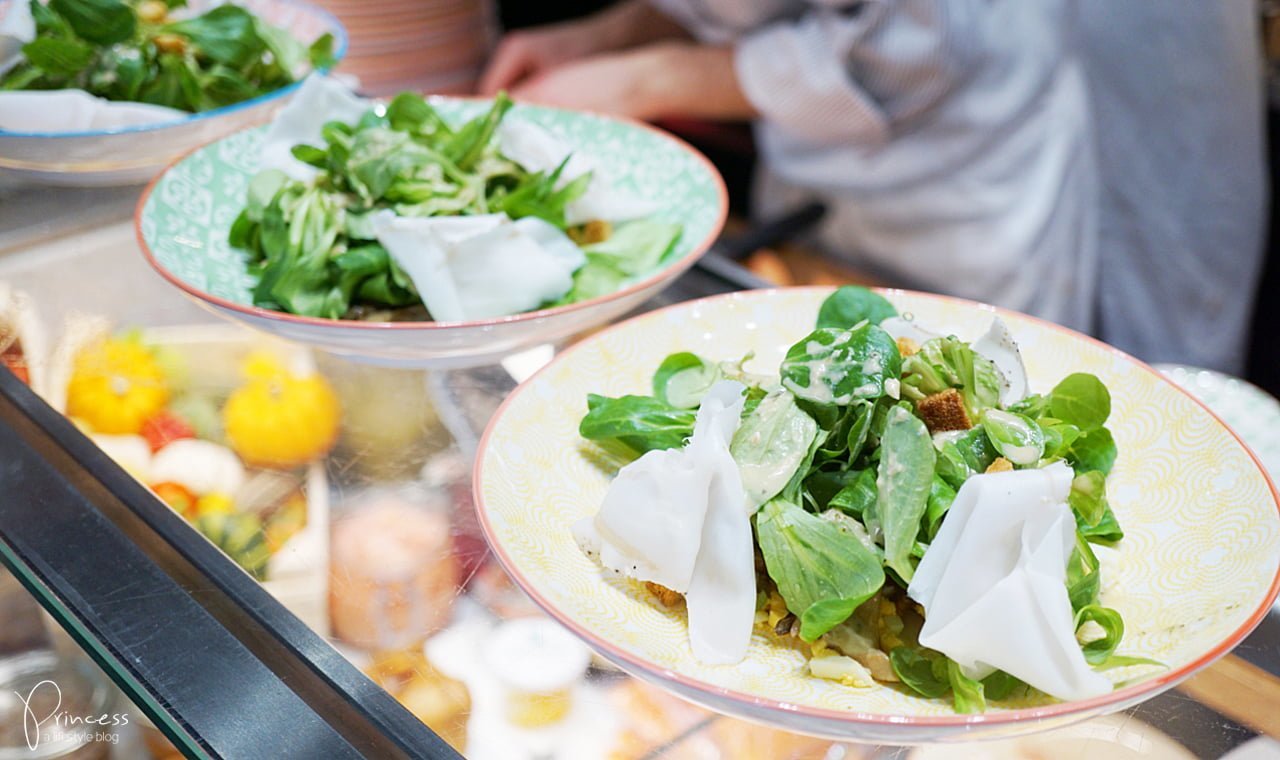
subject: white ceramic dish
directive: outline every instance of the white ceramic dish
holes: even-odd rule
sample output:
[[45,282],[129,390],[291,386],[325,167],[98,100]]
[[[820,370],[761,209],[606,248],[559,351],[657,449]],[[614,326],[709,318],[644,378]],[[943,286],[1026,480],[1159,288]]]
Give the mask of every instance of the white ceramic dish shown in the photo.
[[[166,123],[105,130],[54,133],[28,133],[0,130],[0,173],[10,179],[41,184],[80,187],[114,186],[145,183],[176,157],[198,146],[249,126],[267,121],[297,88],[297,83],[237,104],[189,116]],[[347,50],[347,36],[340,22],[329,12],[301,0],[236,0],[238,4],[272,24],[287,29],[306,44],[327,32],[334,35],[334,55],[340,59]],[[188,7],[195,12],[221,3],[212,0],[192,0]],[[0,18],[4,17],[12,0],[0,0]]]
[[956,715],[949,699],[928,700],[883,684],[862,690],[807,676],[802,654],[755,635],[745,661],[733,666],[705,666],[691,656],[684,613],[663,608],[641,584],[608,576],[576,547],[569,526],[597,512],[617,464],[577,434],[588,394],[649,393],[652,372],[667,354],[687,350],[712,359],[735,359],[755,350],[747,371],[772,372],[789,346],[810,332],[828,287],[741,292],[653,311],[597,333],[570,348],[513,393],[496,413],[480,445],[475,474],[475,502],[488,541],[509,574],[539,605],[622,669],[714,710],[791,731],[862,742],[900,744],[1005,737],[1051,729],[1130,707],[1173,686],[1229,651],[1259,623],[1280,590],[1280,497],[1250,450],[1204,406],[1149,367],[1104,344],[1040,320],[957,299],[898,291],[884,292],[900,311],[913,313],[921,324],[975,338],[987,328],[994,312],[1006,321],[1022,349],[1033,390],[1044,391],[1073,371],[1094,372],[1112,393],[1111,428],[1121,455],[1108,479],[1109,501],[1126,533],[1116,563],[1104,569],[1102,602],[1122,613],[1128,628],[1119,653],[1156,658],[1169,668],[1122,668],[1105,673],[1119,685],[1113,693],[1089,700],[1060,703],[1039,695],[1007,700],[978,715]]

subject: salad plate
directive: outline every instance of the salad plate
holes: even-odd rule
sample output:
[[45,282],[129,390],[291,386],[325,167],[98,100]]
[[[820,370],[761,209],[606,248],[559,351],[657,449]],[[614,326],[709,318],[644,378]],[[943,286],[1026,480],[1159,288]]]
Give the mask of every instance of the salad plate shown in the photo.
[[[243,250],[267,239],[260,221],[246,222],[246,199],[255,176],[262,176],[271,126],[242,131],[196,150],[170,166],[142,194],[135,219],[138,239],[145,258],[164,278],[211,311],[263,331],[358,361],[400,367],[462,367],[489,363],[527,347],[553,342],[614,319],[645,302],[693,264],[717,238],[727,213],[727,196],[722,179],[708,160],[681,140],[642,123],[580,112],[470,98],[422,97],[405,93],[383,107],[368,101],[365,120],[351,128],[404,140],[400,119],[441,119],[464,138],[472,126],[485,129],[479,167],[512,167],[506,147],[498,154],[496,124],[524,127],[540,145],[550,142],[571,152],[563,161],[555,157],[540,171],[515,165],[526,190],[485,190],[488,211],[439,209],[455,198],[429,195],[422,205],[375,199],[359,213],[388,220],[394,232],[353,232],[354,208],[337,209],[324,223],[338,227],[339,242],[326,251],[331,258],[353,249],[376,250],[386,263],[388,249],[398,265],[384,270],[382,297],[405,293],[418,312],[375,310],[372,315],[352,317],[357,298],[342,298],[338,306],[318,305],[339,287],[326,282],[309,290],[280,288],[264,296],[259,277],[265,252]],[[565,199],[571,191],[596,187],[597,177],[608,177],[611,195],[595,206],[604,215],[624,196],[629,208],[644,208],[644,218],[603,225],[604,245],[626,238],[624,227],[651,241],[651,230],[668,231],[647,247],[643,262],[627,261],[607,279],[581,285],[591,266],[578,264],[569,292],[539,290],[522,306],[503,311],[492,304],[529,281],[546,282],[545,270],[522,279],[529,260],[495,244],[478,253],[508,262],[487,267],[453,242],[442,266],[466,267],[470,291],[440,294],[440,268],[424,275],[424,237],[414,237],[410,228],[436,221],[501,225],[539,230],[579,262],[610,253],[570,237],[596,223],[566,220]],[[336,182],[361,181],[322,173],[313,184],[286,183],[274,202],[284,193],[323,192]],[[342,101],[355,97],[317,79],[314,102]],[[581,158],[592,168],[567,184],[554,185],[560,171]],[[539,199],[518,209],[511,204],[531,189],[556,196],[549,212]],[[320,198],[319,203],[357,203],[354,189]],[[400,267],[409,272],[423,300],[404,288]],[[402,173],[410,194],[431,183]],[[438,306],[427,304],[435,322],[421,310],[429,292],[439,295]],[[457,304],[468,297],[483,308],[467,311]],[[385,119],[395,127],[365,127],[370,119]],[[297,282],[299,278],[281,274],[277,282]],[[305,86],[297,102],[312,101]],[[409,144],[404,151],[421,156],[420,148]],[[493,180],[480,179],[479,187],[492,187]],[[310,114],[302,121],[326,123]],[[330,132],[324,140],[347,139]],[[394,244],[385,235],[401,233]],[[420,131],[413,140],[430,140]]]
[[568,349],[509,396],[484,433],[475,467],[475,502],[487,540],[507,572],[538,604],[602,655],[626,671],[710,709],[795,732],[869,743],[904,744],[1004,737],[1043,731],[1133,706],[1179,683],[1231,650],[1263,619],[1280,589],[1280,495],[1251,451],[1207,408],[1150,367],[1104,344],[1044,321],[964,300],[903,291],[880,291],[902,316],[939,333],[973,340],[999,316],[1017,342],[1031,391],[1048,394],[1067,374],[1091,373],[1110,390],[1110,415],[1106,422],[1120,455],[1106,479],[1106,498],[1124,533],[1104,560],[1100,603],[1120,614],[1126,623],[1115,666],[1101,671],[1107,687],[1097,695],[1061,701],[1027,688],[988,702],[984,713],[958,714],[950,699],[924,697],[896,683],[852,684],[812,676],[804,654],[755,629],[742,661],[727,666],[695,657],[688,617],[679,606],[665,607],[647,585],[602,570],[601,564],[580,550],[574,524],[596,515],[623,460],[579,434],[591,393],[611,397],[650,394],[655,369],[680,351],[733,363],[750,354],[741,370],[767,375],[811,333],[830,288],[793,288],[737,293],[685,303],[642,315],[597,333]]
[[[87,130],[29,132],[0,129],[0,174],[22,181],[57,186],[92,187],[142,184],[185,151],[266,120],[299,88],[300,80],[236,103],[152,123]],[[332,36],[331,58],[336,63],[347,53],[348,39],[342,24],[329,12],[303,0],[237,0],[236,4],[267,24],[285,31],[304,47],[327,34]],[[225,4],[214,0],[193,0],[177,12],[181,16],[193,16]],[[15,3],[28,0],[0,0],[0,19],[4,19]]]

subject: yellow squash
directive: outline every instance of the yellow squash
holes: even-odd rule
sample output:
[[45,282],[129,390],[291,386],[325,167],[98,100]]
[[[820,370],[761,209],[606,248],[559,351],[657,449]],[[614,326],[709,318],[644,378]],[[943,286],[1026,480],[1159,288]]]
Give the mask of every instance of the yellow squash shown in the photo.
[[75,357],[71,378],[67,388],[67,415],[83,420],[94,432],[117,435],[137,434],[145,421],[163,409],[169,398],[169,390],[163,373],[150,350],[134,338],[109,338],[85,348]]
[[323,456],[332,448],[337,436],[341,411],[336,394],[321,375],[297,376],[283,367],[272,357],[257,355],[247,361],[245,371],[248,381],[232,394],[223,409],[223,419],[227,441],[234,451],[250,465],[283,468],[298,466]]

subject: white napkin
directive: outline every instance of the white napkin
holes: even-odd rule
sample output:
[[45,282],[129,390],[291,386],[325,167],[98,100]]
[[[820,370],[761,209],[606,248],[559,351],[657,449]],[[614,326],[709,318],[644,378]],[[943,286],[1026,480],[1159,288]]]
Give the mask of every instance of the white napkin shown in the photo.
[[571,289],[573,272],[585,263],[585,255],[559,229],[540,219],[528,217],[513,222],[504,214],[457,217],[400,217],[385,209],[374,214],[373,223],[377,239],[413,281],[428,310],[437,321],[464,321],[516,314],[559,298]]
[[43,91],[16,91],[0,93],[0,130],[27,132],[53,132],[99,130],[176,121],[190,116],[186,112],[166,107],[142,103],[111,101],[93,96],[83,90],[68,89]]
[[574,525],[575,538],[586,553],[599,556],[601,565],[638,580],[654,582],[686,595],[691,649],[698,660],[708,664],[735,664],[745,656],[753,625],[756,591],[749,506],[736,463],[729,452],[729,443],[740,423],[744,385],[724,379],[711,388],[698,411],[693,435],[684,449],[650,451],[621,470],[609,488],[599,513]]
[[281,109],[269,127],[263,141],[260,168],[281,170],[293,179],[305,181],[314,177],[319,170],[294,158],[291,152],[293,145],[304,144],[323,147],[321,129],[325,123],[331,121],[356,122],[372,106],[370,102],[357,96],[344,84],[332,77],[317,73],[309,74],[285,107]]
[[4,17],[0,19],[0,75],[18,63],[21,58],[21,47],[34,39],[36,34],[36,26],[30,10],[29,0],[12,0]]
[[1043,469],[976,475],[961,487],[942,527],[920,563],[907,593],[925,608],[925,622],[919,638],[921,644],[940,651],[958,663],[970,677],[981,678],[998,668],[1053,696],[1065,700],[1082,699],[1110,692],[1113,684],[1088,666],[1075,637],[1074,619],[1065,584],[1067,562],[1074,543],[1074,520],[1066,502],[1072,479],[1072,470],[1061,461]]
[[552,172],[569,157],[560,179],[561,186],[588,172],[592,172],[592,178],[584,194],[566,206],[566,221],[572,225],[595,220],[624,221],[650,215],[660,207],[656,203],[628,196],[614,189],[610,180],[591,159],[540,126],[527,121],[506,119],[499,126],[498,137],[502,153],[531,172]]

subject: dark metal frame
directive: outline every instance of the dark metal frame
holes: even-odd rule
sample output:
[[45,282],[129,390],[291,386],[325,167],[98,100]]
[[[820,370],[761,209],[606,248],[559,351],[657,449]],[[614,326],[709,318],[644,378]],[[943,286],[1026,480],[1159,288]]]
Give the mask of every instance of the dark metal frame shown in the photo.
[[457,758],[457,753],[275,600],[255,581],[103,453],[75,427],[6,370],[0,375],[0,560],[183,753],[196,757]]

